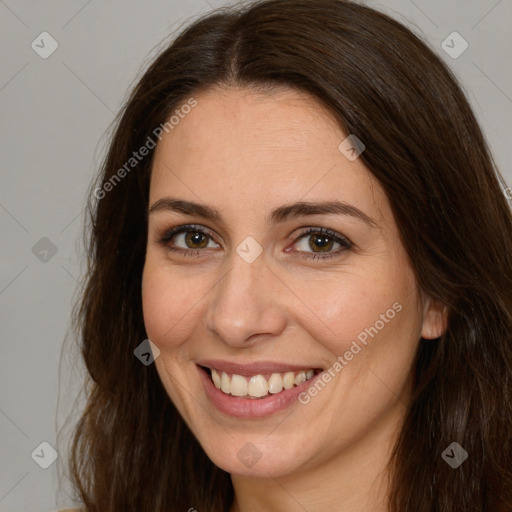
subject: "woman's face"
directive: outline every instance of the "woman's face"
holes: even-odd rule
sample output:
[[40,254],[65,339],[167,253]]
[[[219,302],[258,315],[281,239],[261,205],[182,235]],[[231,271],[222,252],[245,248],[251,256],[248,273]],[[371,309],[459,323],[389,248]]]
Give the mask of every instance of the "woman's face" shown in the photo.
[[411,367],[420,336],[436,338],[436,314],[429,299],[420,294],[384,192],[353,151],[338,148],[346,137],[326,109],[307,95],[284,89],[266,94],[243,89],[211,89],[196,96],[197,105],[165,134],[156,149],[151,181],[147,252],[143,277],[143,310],[148,337],[161,351],[154,363],[167,393],[213,462],[233,475],[282,476],[304,471],[355,452],[356,447],[371,454],[372,446],[384,446],[396,428],[408,403]]

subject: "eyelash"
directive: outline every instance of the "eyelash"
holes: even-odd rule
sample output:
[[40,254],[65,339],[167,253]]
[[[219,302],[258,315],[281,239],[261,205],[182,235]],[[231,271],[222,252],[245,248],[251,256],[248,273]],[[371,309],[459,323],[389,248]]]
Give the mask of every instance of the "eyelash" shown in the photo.
[[[308,235],[317,234],[322,234],[327,235],[335,242],[339,243],[343,248],[333,252],[323,253],[310,253],[302,251],[297,251],[298,257],[305,259],[329,259],[334,257],[345,251],[353,248],[353,243],[348,239],[329,229],[320,227],[311,227],[300,233],[294,243],[300,239]],[[157,238],[157,243],[170,251],[179,253],[184,256],[200,256],[203,249],[185,249],[173,247],[168,243],[177,235],[191,231],[200,233],[205,235],[218,244],[214,237],[210,234],[202,227],[197,225],[190,224],[176,227],[166,231]]]

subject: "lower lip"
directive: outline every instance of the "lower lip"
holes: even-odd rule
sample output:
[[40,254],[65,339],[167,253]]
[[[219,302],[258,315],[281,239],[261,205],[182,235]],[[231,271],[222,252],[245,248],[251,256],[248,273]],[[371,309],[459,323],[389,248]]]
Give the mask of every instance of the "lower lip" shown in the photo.
[[203,382],[206,394],[212,402],[221,412],[230,416],[244,418],[258,418],[265,417],[285,409],[297,400],[300,393],[306,390],[321,374],[316,375],[299,385],[288,390],[284,390],[276,394],[270,395],[266,398],[256,399],[250,399],[234,397],[224,393],[216,387],[206,371],[199,367],[198,368],[199,373]]

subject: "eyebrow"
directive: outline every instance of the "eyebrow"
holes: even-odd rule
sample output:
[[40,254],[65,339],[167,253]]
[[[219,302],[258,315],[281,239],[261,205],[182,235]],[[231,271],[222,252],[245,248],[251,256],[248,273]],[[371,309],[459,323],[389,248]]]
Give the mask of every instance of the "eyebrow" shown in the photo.
[[[272,224],[277,224],[293,218],[327,214],[336,215],[345,215],[353,217],[362,221],[370,227],[377,227],[377,223],[365,213],[358,208],[350,204],[338,201],[331,201],[327,202],[298,202],[288,205],[284,205],[274,209],[267,216],[267,221]],[[206,205],[184,200],[169,197],[165,197],[156,201],[148,210],[148,216],[154,212],[167,211],[171,211],[193,216],[198,216],[210,220],[222,223],[223,219],[219,211],[213,207]]]

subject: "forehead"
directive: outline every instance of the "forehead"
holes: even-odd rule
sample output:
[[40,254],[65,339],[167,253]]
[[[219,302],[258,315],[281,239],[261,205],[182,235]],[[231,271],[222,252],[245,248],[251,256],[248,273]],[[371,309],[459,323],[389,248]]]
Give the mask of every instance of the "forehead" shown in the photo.
[[[157,158],[164,153],[174,153],[173,158],[176,163],[186,161],[200,164],[204,167],[204,160],[208,159],[212,164],[223,168],[226,173],[233,171],[240,176],[247,168],[252,172],[262,170],[261,162],[273,170],[282,169],[290,164],[295,166],[305,157],[310,164],[324,160],[319,153],[328,149],[333,150],[332,146],[343,134],[328,111],[310,96],[288,89],[265,93],[244,89],[227,89],[213,88],[195,96],[197,104],[162,140],[157,147]],[[329,141],[325,137],[326,131],[330,134]]]
[[319,101],[307,94],[290,89],[280,89],[269,92],[258,92],[248,89],[228,89],[212,88],[194,96],[198,104],[181,118],[169,133],[164,133],[156,149],[151,181],[150,204],[166,194],[217,204],[220,208],[241,210],[250,198],[251,207],[263,211],[273,206],[294,201],[345,200],[373,213],[374,218],[382,216],[380,211],[386,201],[379,186],[360,160],[349,161],[337,147],[347,136],[331,113]]

